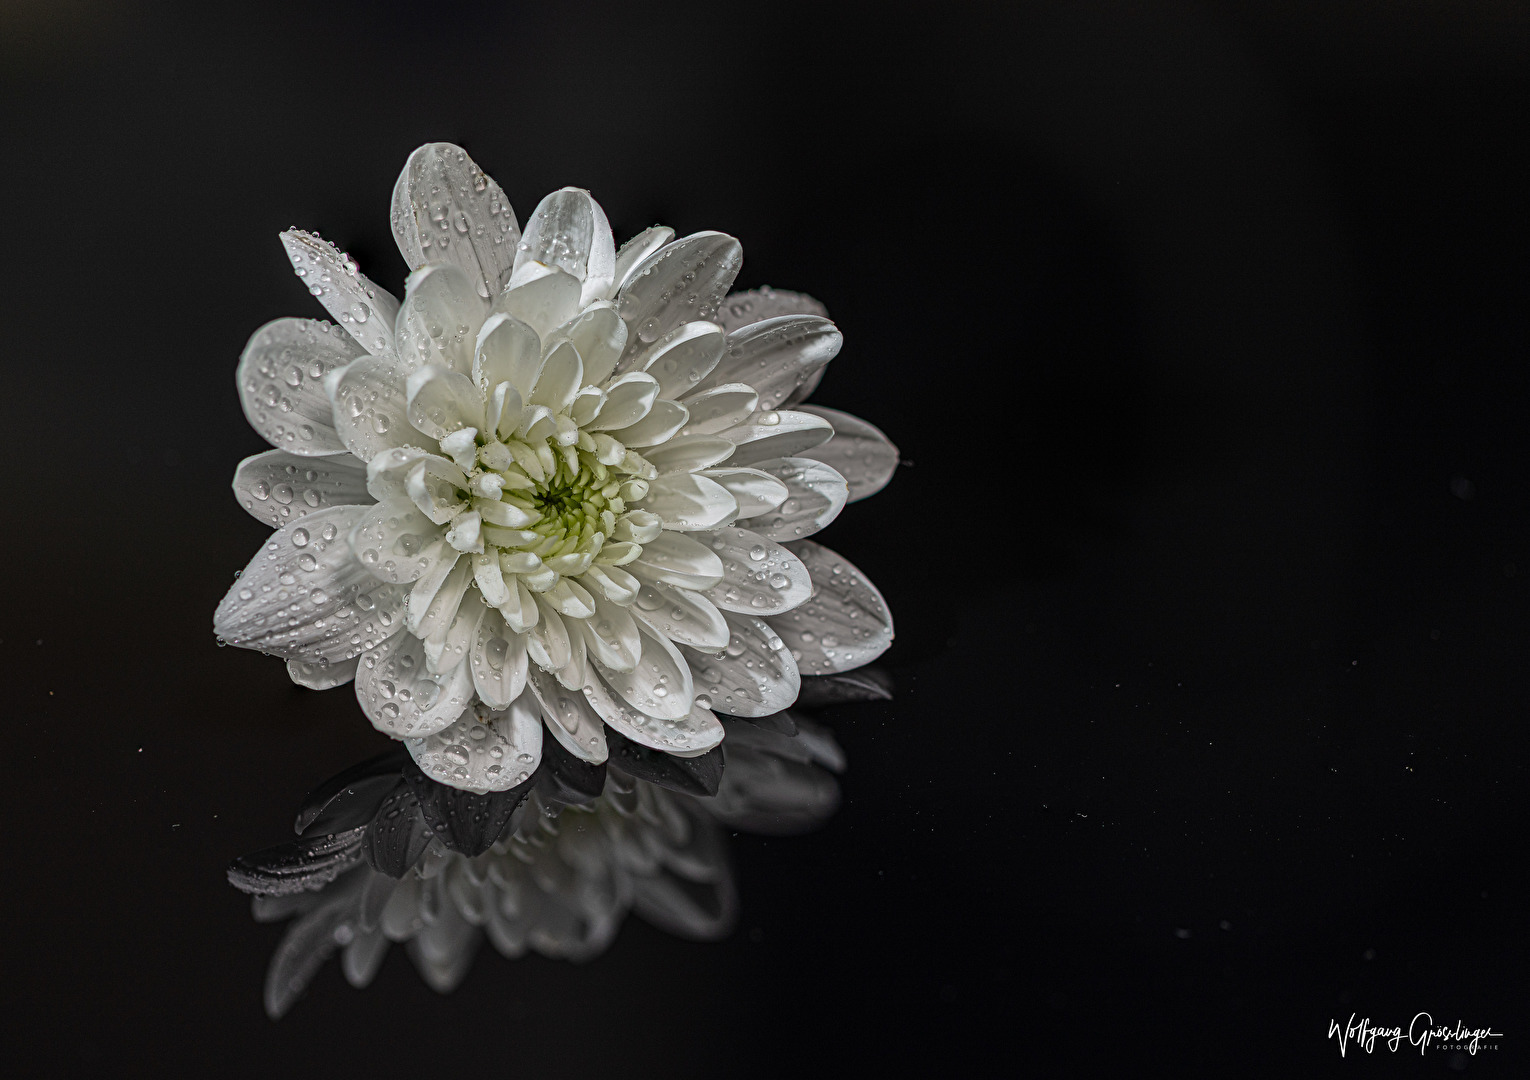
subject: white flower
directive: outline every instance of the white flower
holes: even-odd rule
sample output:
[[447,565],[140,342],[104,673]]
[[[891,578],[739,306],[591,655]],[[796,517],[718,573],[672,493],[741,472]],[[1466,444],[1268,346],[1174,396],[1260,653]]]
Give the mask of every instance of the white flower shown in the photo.
[[895,447],[872,425],[834,410],[800,406],[842,341],[817,301],[768,288],[727,296],[743,257],[737,239],[711,231],[680,238],[656,225],[616,249],[604,212],[587,192],[567,187],[544,198],[521,234],[505,194],[456,146],[432,143],[412,153],[393,193],[392,230],[411,271],[401,304],[319,237],[294,230],[281,236],[298,274],[341,325],[287,317],[260,328],[245,349],[236,378],[247,418],[277,449],[242,461],[233,484],[242,506],[278,530],[230,589],[214,616],[219,639],[286,658],[293,681],[321,689],[352,681],[368,719],[407,746],[426,774],[467,791],[504,791],[527,778],[539,760],[543,725],[572,753],[594,763],[606,758],[605,726],[649,748],[691,757],[716,747],[724,732],[712,711],[760,717],[792,704],[802,675],[841,672],[869,662],[891,643],[892,621],[879,592],[845,559],[805,538],[827,525],[847,502],[879,491],[897,463]]

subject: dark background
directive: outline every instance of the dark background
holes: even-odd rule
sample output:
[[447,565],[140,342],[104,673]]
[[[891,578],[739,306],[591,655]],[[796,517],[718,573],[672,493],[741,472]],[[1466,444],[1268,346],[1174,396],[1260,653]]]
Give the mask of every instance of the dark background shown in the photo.
[[[956,1075],[1101,1075],[1110,1064],[1167,1075],[1524,1075],[1530,1032],[1524,888],[1530,579],[1530,306],[1527,301],[1530,6],[1509,2],[928,4],[468,4],[152,5],[30,0],[0,7],[0,196],[7,247],[0,277],[0,438],[6,452],[0,662],[6,716],[3,1025],[9,1056],[47,1074],[261,1075],[782,1076],[922,1067]],[[568,182],[593,189],[622,238],[653,222],[737,234],[747,253],[740,285],[801,289],[824,300],[847,342],[814,400],[865,415],[898,442],[906,463],[886,493],[850,507],[823,537],[879,583],[898,618],[895,701],[830,714],[850,757],[842,812],[816,836],[734,842],[744,921],[724,944],[684,944],[631,919],[608,954],[585,966],[483,954],[457,994],[437,997],[396,949],[370,990],[350,990],[332,962],[290,1016],[273,1025],[260,1010],[261,979],[281,928],[255,924],[222,873],[230,856],[280,841],[303,791],[381,745],[348,694],[294,689],[276,660],[213,646],[211,609],[266,534],[228,494],[235,462],[264,447],[240,414],[232,371],[248,334],[279,314],[322,315],[291,274],[275,233],[317,227],[395,292],[405,271],[387,228],[390,189],[409,150],[432,139],[458,141],[505,187],[523,222],[542,194]],[[1337,1054],[1330,1019],[1405,1025],[1418,1010],[1505,1033],[1497,1052]]]

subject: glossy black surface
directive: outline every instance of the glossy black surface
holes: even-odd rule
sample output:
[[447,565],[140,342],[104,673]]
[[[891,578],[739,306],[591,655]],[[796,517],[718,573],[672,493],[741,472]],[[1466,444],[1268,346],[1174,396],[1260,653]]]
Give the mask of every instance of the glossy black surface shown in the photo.
[[[1526,19],[1521,4],[943,5],[918,11],[818,5],[265,5],[244,9],[76,1],[0,11],[0,202],[6,209],[0,425],[8,455],[0,657],[7,692],[4,1028],[12,1054],[50,1075],[390,1075],[418,1070],[567,1077],[853,1075],[914,1065],[964,1075],[1356,1075],[1523,1074],[1530,1021],[1523,975],[1530,533]],[[306,791],[387,747],[344,691],[300,691],[275,660],[213,645],[212,607],[267,533],[227,491],[235,463],[263,446],[242,418],[232,379],[241,346],[266,319],[321,312],[292,276],[275,234],[290,225],[321,230],[395,291],[404,276],[386,221],[391,187],[409,150],[436,138],[462,142],[525,214],[563,183],[591,187],[621,237],[653,222],[730,231],[745,244],[741,285],[800,289],[824,301],[847,341],[813,400],[867,417],[898,442],[906,463],[885,493],[852,506],[822,536],[879,584],[897,617],[892,699],[819,710],[848,757],[839,812],[810,836],[727,838],[739,902],[737,930],[720,942],[685,942],[635,918],[588,964],[482,954],[454,994],[438,996],[398,954],[359,992],[330,963],[279,1023],[262,1011],[262,980],[283,928],[258,923],[223,874],[229,860],[285,840]],[[1355,1013],[1390,1025],[1423,1010],[1505,1032],[1496,1052],[1340,1055],[1326,1027]]]

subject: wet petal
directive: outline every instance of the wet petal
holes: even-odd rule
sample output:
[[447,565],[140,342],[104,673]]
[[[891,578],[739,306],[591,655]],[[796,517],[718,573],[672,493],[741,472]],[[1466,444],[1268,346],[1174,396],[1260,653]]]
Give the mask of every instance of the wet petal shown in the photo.
[[445,674],[468,659],[476,639],[479,626],[487,610],[480,594],[470,587],[466,592],[447,628],[426,639],[427,670],[436,675]]
[[493,310],[511,315],[532,328],[542,340],[548,339],[552,331],[569,321],[577,313],[581,284],[576,278],[557,267],[536,267],[500,295],[495,302]]
[[400,303],[393,295],[361,274],[355,261],[316,233],[290,230],[280,234],[280,239],[300,279],[332,316],[361,346],[363,352],[384,355],[393,351],[393,327]]
[[791,649],[805,675],[820,675],[846,671],[867,664],[887,649],[894,636],[892,617],[883,597],[864,574],[837,553],[810,540],[791,544],[791,550],[806,564],[812,577],[816,594],[795,610],[770,620],[772,625]]
[[718,482],[733,494],[738,504],[740,517],[759,515],[780,505],[786,500],[789,490],[784,482],[761,469],[729,467],[705,470],[702,474]]
[[236,469],[233,486],[236,499],[251,515],[275,528],[319,510],[337,506],[371,504],[373,499],[366,489],[366,467],[349,454],[320,457],[301,457],[279,450],[272,450],[244,459]]
[[396,360],[364,357],[331,374],[325,385],[332,403],[335,427],[346,448],[358,459],[368,461],[381,452],[397,447],[410,446],[426,449],[427,438],[408,423],[404,368]]
[[567,187],[544,197],[529,219],[515,254],[512,278],[528,263],[559,267],[582,283],[580,306],[611,296],[615,267],[615,246],[606,214],[586,190]]
[[416,581],[440,560],[447,549],[436,542],[441,538],[442,528],[429,520],[408,499],[392,499],[369,507],[348,532],[347,541],[354,556],[365,569],[382,581],[398,584]]
[[742,247],[736,239],[720,232],[696,233],[662,247],[642,262],[634,271],[617,295],[617,309],[629,328],[629,337],[619,371],[635,364],[637,355],[653,342],[686,321],[711,319],[742,266]]
[[[645,416],[635,423],[612,431],[612,436],[628,447],[647,447],[665,442],[677,433],[685,424],[688,418],[688,413],[685,407],[677,402],[661,398],[655,400]],[[603,424],[607,418],[603,412],[599,419]]]
[[612,690],[629,705],[652,718],[679,720],[688,715],[693,707],[693,690],[690,670],[674,645],[661,633],[638,618],[638,628],[642,639],[641,654],[635,669],[630,672],[618,672],[593,659],[592,664]]
[[428,266],[411,274],[406,284],[406,294],[395,321],[395,349],[400,361],[412,370],[426,364],[435,364],[466,374],[472,371],[474,348],[479,330],[489,312],[489,303],[474,291],[473,282],[463,270],[452,264]]
[[478,793],[505,791],[525,781],[536,768],[542,753],[542,726],[539,716],[529,708],[505,708],[495,711],[481,703],[467,710],[449,726],[422,738],[409,738],[405,742],[410,754],[425,774],[440,783],[462,790]]
[[713,435],[678,436],[643,455],[657,469],[660,475],[678,472],[695,472],[709,467],[725,460],[732,454],[734,447],[729,440]]
[[675,231],[669,227],[654,225],[636,235],[623,244],[616,254],[613,289],[618,292],[630,279],[633,272],[653,254],[673,239]]
[[485,422],[483,396],[468,376],[436,365],[428,365],[412,372],[406,381],[407,414],[411,425],[423,433],[439,441],[454,432],[467,428],[483,430]]
[[642,579],[655,580],[685,588],[704,590],[718,583],[722,578],[722,560],[715,551],[694,539],[677,532],[666,531],[644,546],[638,558],[628,564],[628,570]]
[[684,398],[690,416],[683,431],[683,435],[716,434],[744,422],[756,411],[758,396],[752,387],[742,383],[732,383],[718,386]]
[[481,699],[492,707],[499,708],[507,706],[521,694],[525,687],[527,667],[527,655],[523,636],[509,629],[499,611],[490,609],[480,624],[470,660],[474,686]]
[[887,485],[900,462],[897,448],[878,428],[861,418],[836,410],[814,405],[802,407],[800,411],[822,417],[833,425],[835,435],[824,444],[802,452],[800,456],[822,461],[842,474],[849,485],[849,501],[857,501],[874,494]]
[[472,561],[448,550],[438,564],[450,562],[450,568],[433,590],[430,586],[435,584],[435,575],[427,573],[417,580],[409,598],[406,625],[410,633],[426,639],[445,632],[455,618],[464,596],[472,580]]
[[822,529],[837,516],[846,503],[849,493],[846,479],[829,465],[807,458],[778,458],[757,463],[759,469],[777,477],[788,488],[788,496],[771,510],[750,518],[741,517],[738,524],[758,532],[769,539],[782,542],[805,538]]
[[595,610],[594,617],[576,620],[575,627],[583,637],[590,655],[609,668],[616,670],[630,670],[636,666],[641,650],[641,638],[634,619],[626,608],[608,599],[602,591],[592,593]]
[[528,401],[531,405],[544,405],[556,414],[566,410],[583,384],[583,365],[577,350],[570,342],[565,341],[555,345],[548,354]]
[[493,312],[482,324],[476,340],[472,377],[481,391],[486,394],[502,382],[509,382],[517,391],[522,401],[527,399],[541,369],[542,359],[541,342],[536,332],[527,324],[504,312]]
[[718,310],[715,321],[731,332],[749,324],[786,315],[802,314],[827,317],[827,310],[820,302],[806,294],[763,287],[758,289],[737,292],[728,296]]
[[410,633],[399,633],[362,654],[355,682],[357,697],[363,711],[376,728],[395,738],[417,738],[445,729],[461,715],[474,696],[470,665],[459,664],[447,675],[433,676],[427,670],[424,642]]
[[570,663],[572,647],[566,625],[559,612],[540,594],[534,594],[533,598],[537,612],[536,624],[526,631],[527,648],[531,659],[544,670],[555,672]]
[[722,559],[723,579],[704,594],[722,610],[762,616],[782,613],[800,605],[812,594],[813,586],[807,567],[792,552],[752,531],[736,527],[724,527],[712,534],[711,545]]
[[345,536],[367,507],[337,507],[317,512],[285,526],[270,537],[229,590],[215,611],[214,630],[227,643],[305,662],[336,662],[351,658],[400,630],[403,592],[399,587],[379,582],[352,557]]
[[800,685],[798,667],[782,639],[764,620],[744,615],[724,613],[730,629],[730,641],[720,655],[682,646],[683,652],[693,671],[699,702],[709,708],[736,716],[753,717],[768,715],[788,707],[795,701]]
[[726,337],[721,327],[706,321],[690,321],[682,324],[652,344],[635,358],[634,364],[659,379],[662,397],[678,398],[699,388],[724,356]]
[[632,372],[618,377],[605,387],[607,399],[599,414],[587,427],[592,431],[603,431],[630,426],[646,417],[658,396],[658,381],[651,376],[640,372]]
[[287,660],[288,675],[294,683],[311,689],[320,690],[329,689],[351,682],[355,677],[359,657],[332,663],[312,663],[295,660]]
[[729,383],[747,383],[758,392],[760,410],[780,407],[785,399],[821,370],[840,350],[844,338],[831,321],[817,316],[790,315],[751,324],[727,334],[727,352],[710,376],[697,385],[702,390]]
[[544,722],[560,745],[583,761],[598,764],[607,759],[607,747],[601,720],[582,692],[564,687],[550,674],[534,666],[528,670],[529,691],[541,706]]
[[236,382],[244,412],[252,427],[275,447],[302,456],[331,455],[345,452],[347,445],[336,430],[333,409],[324,388],[324,376],[359,359],[363,354],[358,344],[326,322],[283,317],[259,328],[247,343],[236,372]]
[[723,731],[719,721],[707,710],[693,705],[685,715],[674,718],[656,718],[631,707],[606,681],[597,678],[590,681],[584,691],[589,703],[608,726],[621,735],[643,746],[669,753],[690,755],[703,753],[722,741]]
[[700,531],[714,528],[735,517],[738,509],[736,501],[727,488],[707,477],[689,473],[679,472],[660,476],[650,483],[648,494],[634,505],[638,508],[658,515],[666,528],[683,531]]
[[703,594],[654,581],[640,582],[641,587],[634,601],[634,606],[650,624],[675,642],[707,650],[717,650],[727,646],[729,631],[721,611]]
[[608,301],[601,301],[587,307],[577,316],[554,332],[553,340],[569,340],[578,351],[584,366],[584,384],[589,385],[599,384],[609,377],[626,344],[627,328],[617,313],[614,304]]
[[478,168],[461,148],[447,142],[423,145],[410,155],[393,192],[392,227],[400,251],[412,271],[428,263],[451,262],[470,274],[479,296],[493,298],[508,280],[520,233],[513,210],[498,185]]
[[745,423],[720,434],[736,443],[736,450],[728,463],[732,465],[748,465],[775,457],[806,456],[805,452],[829,440],[835,431],[827,419],[803,412],[766,410],[758,412]]

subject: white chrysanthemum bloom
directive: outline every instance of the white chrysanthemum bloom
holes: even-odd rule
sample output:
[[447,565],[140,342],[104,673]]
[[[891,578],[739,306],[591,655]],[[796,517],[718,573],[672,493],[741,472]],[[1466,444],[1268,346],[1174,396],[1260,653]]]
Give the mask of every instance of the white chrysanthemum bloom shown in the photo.
[[742,261],[739,241],[722,233],[649,228],[616,250],[605,214],[587,192],[568,187],[542,200],[522,235],[504,193],[456,146],[432,143],[412,153],[393,193],[392,229],[411,271],[401,304],[319,237],[293,230],[281,236],[298,274],[341,325],[288,317],[259,329],[245,350],[236,378],[247,418],[277,449],[241,462],[233,485],[242,506],[279,529],[234,584],[214,616],[220,640],[284,657],[295,682],[320,689],[354,680],[360,706],[378,729],[403,740],[424,771],[446,784],[473,791],[503,791],[528,778],[540,757],[541,723],[572,753],[592,763],[606,759],[605,726],[646,747],[691,757],[716,747],[724,732],[712,711],[760,717],[792,704],[803,675],[836,673],[868,663],[891,643],[892,621],[880,594],[850,562],[805,538],[825,526],[848,501],[874,493],[892,476],[897,450],[873,425],[830,409],[792,407],[813,389],[842,340],[816,300],[766,289],[727,296]]

